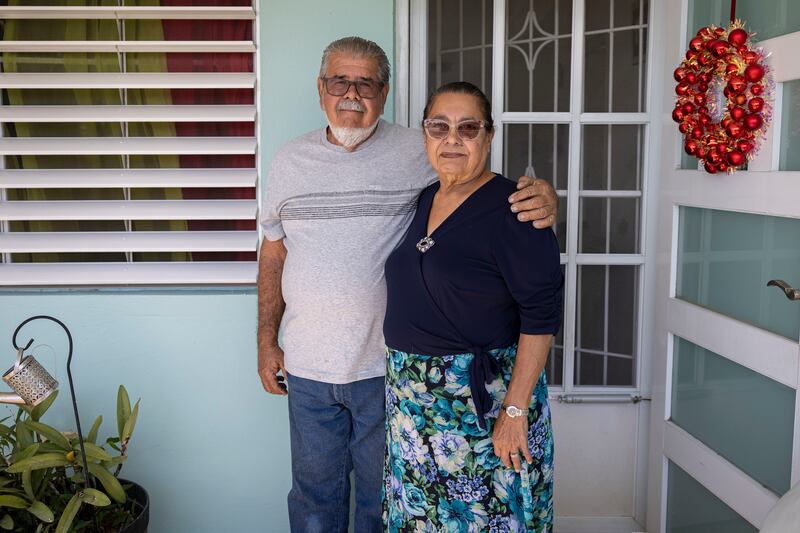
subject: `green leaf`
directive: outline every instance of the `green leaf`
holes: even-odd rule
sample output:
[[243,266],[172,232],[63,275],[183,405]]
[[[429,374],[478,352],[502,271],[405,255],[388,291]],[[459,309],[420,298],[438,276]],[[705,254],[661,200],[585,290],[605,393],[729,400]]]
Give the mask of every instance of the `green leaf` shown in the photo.
[[0,528],[4,529],[5,530],[11,530],[14,528],[14,524],[13,520],[10,515],[6,514],[0,520]]
[[126,500],[126,495],[122,486],[114,475],[101,465],[94,463],[90,463],[88,466],[90,473],[98,479],[110,497],[115,501],[119,503],[124,503]]
[[46,438],[47,440],[63,449],[65,451],[71,450],[70,444],[67,438],[56,429],[43,423],[32,421],[27,421],[26,425],[40,435]]
[[50,407],[58,396],[58,390],[56,390],[51,394],[44,400],[32,409],[30,413],[31,419],[35,421],[38,421]]
[[103,466],[110,470],[115,467],[127,460],[128,457],[120,455],[112,458],[111,460],[102,462]]
[[132,434],[136,424],[138,416],[138,412],[140,400],[137,400],[132,412],[129,417],[124,427],[122,432],[121,437],[122,442],[127,442],[130,438]]
[[112,456],[102,448],[92,443],[88,442],[84,442],[84,447],[87,459],[93,459],[101,461],[108,461],[112,459]]
[[0,424],[0,436],[5,437],[12,437],[13,435],[11,428],[3,424]]
[[11,462],[14,463],[31,457],[35,455],[39,451],[40,445],[39,443],[35,443],[22,450],[11,455]]
[[96,443],[97,439],[97,435],[100,427],[102,423],[103,419],[102,414],[95,419],[95,420],[91,429],[87,436],[86,441],[93,443]]
[[40,501],[36,501],[27,509],[30,513],[40,520],[47,523],[52,523],[54,520],[54,515],[50,508],[46,505]]
[[67,466],[69,462],[66,458],[66,454],[62,452],[46,453],[36,455],[27,459],[22,460],[13,464],[7,468],[7,473],[20,473],[27,469],[36,470],[46,468]]
[[83,502],[94,506],[101,507],[107,506],[111,504],[111,502],[108,496],[102,492],[98,490],[90,488],[85,488],[80,494]]
[[35,493],[33,489],[32,476],[32,471],[29,469],[22,472],[22,480],[23,486],[25,493],[30,499],[35,500]]
[[122,439],[123,431],[126,423],[131,413],[130,400],[127,391],[123,385],[119,386],[117,400],[117,417],[118,433],[121,441]]
[[11,495],[0,495],[0,507],[7,507],[19,509],[26,509],[30,504],[23,498],[19,496]]
[[67,533],[71,527],[72,523],[80,508],[82,502],[78,493],[72,496],[61,515],[61,516],[56,527],[55,533]]
[[26,448],[34,443],[33,434],[23,421],[19,421],[16,425],[16,433],[17,449],[21,450]]

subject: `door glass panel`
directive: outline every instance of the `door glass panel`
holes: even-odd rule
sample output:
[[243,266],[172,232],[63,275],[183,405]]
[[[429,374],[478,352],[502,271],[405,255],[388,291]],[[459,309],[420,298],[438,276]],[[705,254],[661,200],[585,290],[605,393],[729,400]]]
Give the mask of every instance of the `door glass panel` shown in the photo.
[[527,112],[569,111],[571,48],[572,0],[508,0],[506,12],[506,76],[505,93],[506,111]]
[[792,389],[679,337],[675,337],[672,376],[673,389],[671,411],[671,420],[772,491],[782,496],[790,487],[795,394]]
[[781,142],[780,151],[779,170],[800,170],[800,80],[794,80],[783,83],[783,105],[781,119]]
[[[757,40],[761,41],[794,32],[800,31],[800,3],[795,0],[739,0],[736,5],[736,17],[746,21],[747,29],[757,33]],[[727,26],[730,18],[730,0],[689,0],[689,24],[687,29],[688,37],[693,36],[699,28],[712,24],[719,26]]]
[[561,253],[566,253],[567,218],[567,204],[569,137],[569,125],[563,124],[508,124],[504,126],[504,174],[513,180],[523,175],[545,179],[555,188],[559,196],[558,219],[554,229],[557,236]]
[[456,81],[468,81],[479,87],[491,99],[492,48],[493,28],[492,22],[493,0],[429,0],[428,6],[428,93],[444,84]]
[[800,302],[788,300],[782,291],[775,287],[766,287],[767,282],[772,279],[782,279],[794,287],[800,287],[800,220],[796,219],[689,207],[680,207],[680,216],[677,283],[677,297],[795,340],[800,336]]
[[758,530],[674,463],[669,462],[666,528],[666,533],[757,533]]
[[586,3],[587,14],[585,30],[584,101],[584,112],[645,112],[647,58],[648,0],[594,0]]
[[575,385],[633,386],[635,382],[634,377],[637,338],[638,266],[630,265],[578,265],[578,294]]

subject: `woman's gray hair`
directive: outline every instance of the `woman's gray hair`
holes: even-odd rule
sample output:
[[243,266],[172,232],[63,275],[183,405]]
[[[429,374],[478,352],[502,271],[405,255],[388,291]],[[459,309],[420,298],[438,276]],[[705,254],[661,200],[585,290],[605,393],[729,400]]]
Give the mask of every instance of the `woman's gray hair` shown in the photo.
[[330,43],[323,52],[319,75],[320,79],[326,76],[329,59],[332,54],[343,54],[349,56],[372,59],[376,59],[378,64],[379,81],[385,84],[389,83],[390,75],[390,68],[389,61],[384,51],[379,45],[372,41],[356,36],[351,36],[336,40]]

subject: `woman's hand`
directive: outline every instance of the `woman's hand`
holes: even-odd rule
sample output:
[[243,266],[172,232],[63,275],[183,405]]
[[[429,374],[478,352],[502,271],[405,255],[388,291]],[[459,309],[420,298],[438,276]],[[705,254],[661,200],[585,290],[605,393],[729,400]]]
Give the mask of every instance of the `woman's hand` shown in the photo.
[[521,464],[520,455],[523,455],[530,464],[533,460],[529,451],[527,442],[528,430],[528,423],[527,416],[522,416],[511,418],[502,410],[494,426],[492,438],[494,447],[494,452],[507,468],[513,468],[516,472],[520,472]]

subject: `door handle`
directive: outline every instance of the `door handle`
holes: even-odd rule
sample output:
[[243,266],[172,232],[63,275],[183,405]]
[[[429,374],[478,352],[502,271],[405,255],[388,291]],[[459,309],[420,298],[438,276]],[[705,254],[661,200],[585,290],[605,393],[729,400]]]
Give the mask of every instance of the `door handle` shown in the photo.
[[783,290],[784,293],[789,300],[800,300],[800,289],[794,288],[789,285],[789,284],[782,280],[770,280],[767,284],[767,286],[776,286]]

